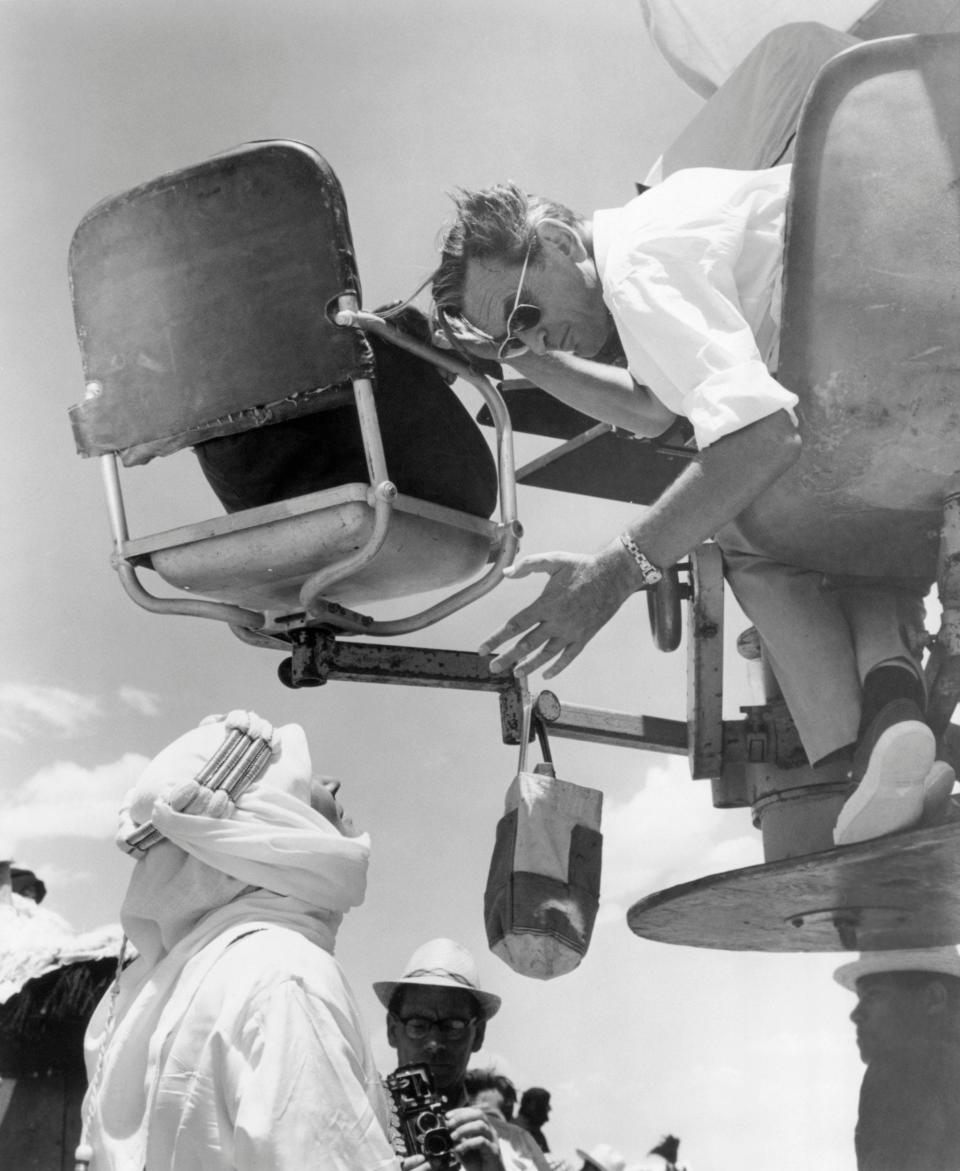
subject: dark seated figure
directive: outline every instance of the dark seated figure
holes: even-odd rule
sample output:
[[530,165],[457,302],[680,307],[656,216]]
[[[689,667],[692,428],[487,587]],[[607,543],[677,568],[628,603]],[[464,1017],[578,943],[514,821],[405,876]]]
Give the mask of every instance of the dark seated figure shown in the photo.
[[[369,336],[376,364],[375,397],[388,474],[401,493],[487,519],[497,502],[497,473],[494,458],[477,424],[436,368],[428,362],[377,337]],[[205,477],[228,513],[250,508],[349,483],[369,480],[359,422],[352,403],[198,444],[195,450]],[[428,339],[427,321],[419,311],[407,308],[393,322],[419,340]]]

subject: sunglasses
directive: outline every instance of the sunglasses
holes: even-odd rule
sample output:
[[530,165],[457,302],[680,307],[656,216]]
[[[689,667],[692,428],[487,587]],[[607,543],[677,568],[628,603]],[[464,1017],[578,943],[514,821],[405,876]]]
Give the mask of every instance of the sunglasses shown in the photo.
[[527,249],[522,266],[514,304],[506,320],[507,335],[498,348],[498,361],[507,362],[528,352],[530,347],[515,334],[536,328],[542,318],[542,310],[537,306],[520,301],[524,281],[528,266],[532,242]]
[[469,1028],[477,1022],[477,1018],[462,1019],[458,1018],[448,1018],[437,1020],[420,1017],[411,1017],[399,1020],[408,1038],[412,1040],[424,1040],[436,1028],[444,1040],[458,1040],[465,1037]]

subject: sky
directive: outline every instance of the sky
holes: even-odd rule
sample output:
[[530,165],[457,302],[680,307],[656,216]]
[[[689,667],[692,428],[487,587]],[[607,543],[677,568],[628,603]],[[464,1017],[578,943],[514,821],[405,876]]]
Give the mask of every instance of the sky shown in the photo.
[[[441,934],[459,939],[475,952],[485,984],[504,998],[482,1053],[523,1087],[538,1083],[553,1091],[550,1145],[562,1155],[608,1141],[636,1167],[664,1132],[678,1134],[690,1170],[851,1171],[860,1065],[849,1020],[852,998],[831,981],[837,956],[757,955],[665,946],[635,938],[624,914],[637,898],[680,881],[762,861],[759,837],[744,811],[715,811],[706,783],[690,781],[684,759],[564,741],[554,745],[559,775],[605,793],[602,905],[590,950],[577,971],[546,984],[519,977],[486,949],[481,901],[496,824],[516,763],[516,750],[501,744],[496,698],[484,694],[347,683],[295,692],[277,682],[278,654],[242,644],[218,623],[148,614],[127,601],[109,565],[110,540],[98,469],[75,454],[66,409],[83,394],[66,271],[70,237],[83,214],[102,198],[245,141],[275,137],[305,141],[326,156],[345,189],[367,306],[410,293],[432,268],[450,189],[510,179],[585,211],[621,204],[702,101],[675,78],[648,40],[637,0],[191,0],[0,0],[0,204],[3,208],[0,342],[5,428],[2,525],[4,631],[0,699],[0,839],[17,864],[35,869],[48,885],[47,905],[81,931],[115,922],[131,864],[112,844],[117,803],[151,755],[209,713],[249,707],[274,722],[304,725],[318,770],[342,777],[344,804],[374,841],[367,901],[343,923],[337,953],[362,1003],[382,1070],[393,1068],[372,980],[396,978],[418,944]],[[665,657],[652,647],[643,599],[635,599],[551,687],[566,702],[680,719],[684,710],[683,651]],[[524,551],[594,549],[619,530],[632,511],[622,505],[521,488]],[[173,525],[219,512],[188,452],[126,474],[134,533],[164,515]],[[405,642],[471,650],[540,589],[531,579],[505,585],[471,608]],[[751,699],[733,653],[727,655],[726,716]],[[518,463],[542,451],[544,441],[518,437]],[[746,625],[730,605],[728,644]]]

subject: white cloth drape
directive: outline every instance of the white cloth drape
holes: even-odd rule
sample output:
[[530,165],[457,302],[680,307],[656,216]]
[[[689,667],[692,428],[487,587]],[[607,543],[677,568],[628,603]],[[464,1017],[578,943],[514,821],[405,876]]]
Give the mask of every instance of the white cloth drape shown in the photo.
[[847,30],[874,5],[875,0],[722,0],[640,0],[641,8],[651,39],[677,75],[704,98],[709,97],[760,40],[773,29],[791,22],[814,21],[842,31]]

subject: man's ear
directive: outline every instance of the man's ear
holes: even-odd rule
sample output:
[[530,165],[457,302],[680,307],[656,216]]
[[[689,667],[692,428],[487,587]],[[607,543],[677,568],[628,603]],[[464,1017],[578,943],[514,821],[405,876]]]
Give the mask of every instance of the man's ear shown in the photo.
[[485,1035],[486,1020],[480,1020],[474,1030],[474,1040],[471,1052],[478,1052],[482,1047]]
[[588,257],[588,252],[579,233],[575,228],[556,219],[548,217],[540,221],[536,226],[537,235],[547,251],[557,252],[579,263]]
[[398,1036],[400,1027],[400,1021],[392,1012],[388,1012],[387,1017],[387,1036],[388,1042],[392,1048],[398,1049]]

